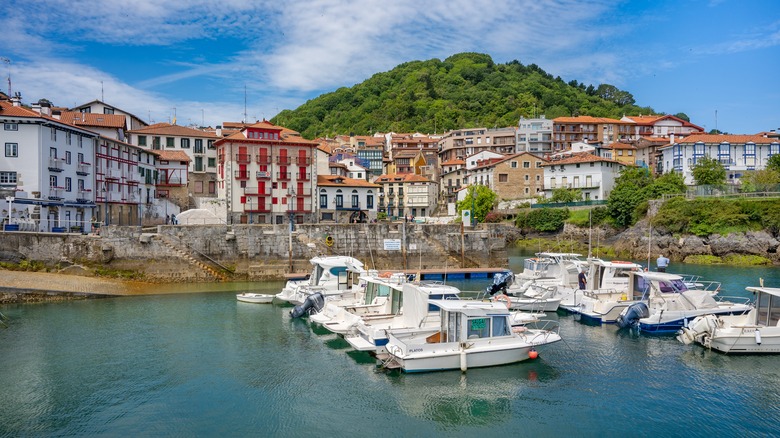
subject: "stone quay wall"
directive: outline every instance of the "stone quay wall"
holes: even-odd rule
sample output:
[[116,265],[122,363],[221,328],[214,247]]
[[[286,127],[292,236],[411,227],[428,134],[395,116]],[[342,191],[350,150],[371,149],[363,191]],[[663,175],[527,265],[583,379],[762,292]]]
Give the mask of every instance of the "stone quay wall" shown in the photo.
[[282,279],[286,274],[310,272],[311,267],[308,260],[317,255],[350,255],[362,261],[368,267],[382,270],[505,267],[509,264],[505,243],[512,228],[497,224],[481,224],[475,230],[466,229],[462,234],[460,224],[448,225],[380,222],[375,224],[300,224],[290,233],[289,224],[269,225],[159,225],[154,232],[143,232],[137,227],[108,226],[102,229],[100,236],[91,235],[48,233],[0,233],[0,261],[36,260],[51,266],[58,264],[76,264],[142,272],[146,279],[157,281],[212,281],[216,279],[204,265],[223,274],[230,279]]

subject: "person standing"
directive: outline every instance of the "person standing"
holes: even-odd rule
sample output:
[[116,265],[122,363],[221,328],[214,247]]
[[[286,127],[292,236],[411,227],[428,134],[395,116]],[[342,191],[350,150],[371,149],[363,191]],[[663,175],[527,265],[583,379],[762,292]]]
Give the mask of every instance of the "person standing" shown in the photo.
[[657,271],[660,272],[666,272],[666,268],[668,267],[670,260],[662,255],[660,255],[657,260]]
[[579,271],[577,278],[578,278],[578,286],[580,290],[585,290],[585,289],[587,285],[587,279],[586,275],[583,271]]

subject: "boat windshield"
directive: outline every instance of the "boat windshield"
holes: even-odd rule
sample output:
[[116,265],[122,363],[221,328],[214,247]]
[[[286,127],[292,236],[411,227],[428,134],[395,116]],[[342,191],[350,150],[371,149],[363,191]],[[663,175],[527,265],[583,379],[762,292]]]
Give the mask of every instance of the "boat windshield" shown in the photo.
[[688,289],[685,283],[682,279],[675,279],[677,280],[661,281],[659,283],[659,287],[661,292],[665,293],[682,292],[687,291]]
[[769,326],[777,326],[780,319],[780,297],[764,293],[760,293],[757,302],[757,323]]

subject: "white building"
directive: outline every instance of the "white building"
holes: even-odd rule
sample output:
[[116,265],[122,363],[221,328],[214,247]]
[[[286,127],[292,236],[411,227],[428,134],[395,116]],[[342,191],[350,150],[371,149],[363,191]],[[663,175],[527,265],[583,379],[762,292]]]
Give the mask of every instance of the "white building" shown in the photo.
[[614,187],[616,179],[625,165],[616,161],[597,156],[584,152],[551,161],[541,165],[544,169],[544,185],[545,197],[550,198],[554,189],[560,188],[577,189],[582,191],[583,200],[606,200]]
[[95,172],[93,161],[97,134],[88,130],[61,122],[49,116],[21,107],[18,97],[12,102],[0,101],[0,142],[4,147],[4,152],[0,158],[0,186],[3,221],[17,226],[19,230],[50,232],[80,231],[86,232],[91,230],[90,219],[97,213],[94,194]]
[[536,154],[542,154],[552,152],[552,143],[553,121],[542,115],[541,117],[528,119],[521,117],[518,124],[516,144],[515,153],[528,152]]
[[659,149],[662,155],[661,164],[663,173],[667,173],[672,171],[682,173],[686,185],[696,184],[691,171],[699,159],[709,157],[717,160],[727,169],[727,181],[736,184],[746,171],[764,169],[770,156],[780,153],[780,139],[772,138],[762,135],[726,135],[704,134],[693,134],[678,140],[673,144]]
[[353,179],[358,179],[367,180],[369,175],[368,170],[364,167],[356,163],[356,160],[351,157],[349,158],[345,158],[337,162],[346,167],[347,177]]
[[318,219],[322,221],[334,221],[338,223],[365,223],[376,219],[378,195],[380,186],[362,179],[349,178],[338,175],[318,175],[317,180],[318,206]]

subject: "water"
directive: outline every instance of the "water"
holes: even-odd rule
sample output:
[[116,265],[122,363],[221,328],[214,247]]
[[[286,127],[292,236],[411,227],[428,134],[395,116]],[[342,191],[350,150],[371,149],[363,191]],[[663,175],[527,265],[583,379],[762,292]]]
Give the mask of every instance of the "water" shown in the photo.
[[[502,367],[413,375],[380,372],[370,355],[350,351],[344,340],[288,316],[289,307],[237,303],[234,294],[248,285],[194,286],[213,292],[155,295],[47,304],[0,306],[0,311],[12,319],[9,328],[0,330],[0,436],[218,436],[461,436],[513,434],[533,436],[772,436],[780,429],[780,356],[726,356],[695,346],[684,346],[672,338],[636,335],[610,326],[585,326],[569,316],[550,315],[559,320],[564,341],[541,350],[540,359]],[[764,277],[767,285],[780,285],[779,268],[731,268],[672,264],[669,271],[699,274],[721,281],[729,295],[750,296],[743,289]],[[251,286],[259,292],[277,292],[282,284],[277,282]],[[523,254],[518,252],[510,258],[510,267],[520,271]],[[467,282],[458,286],[470,290],[481,289],[487,282]]]

